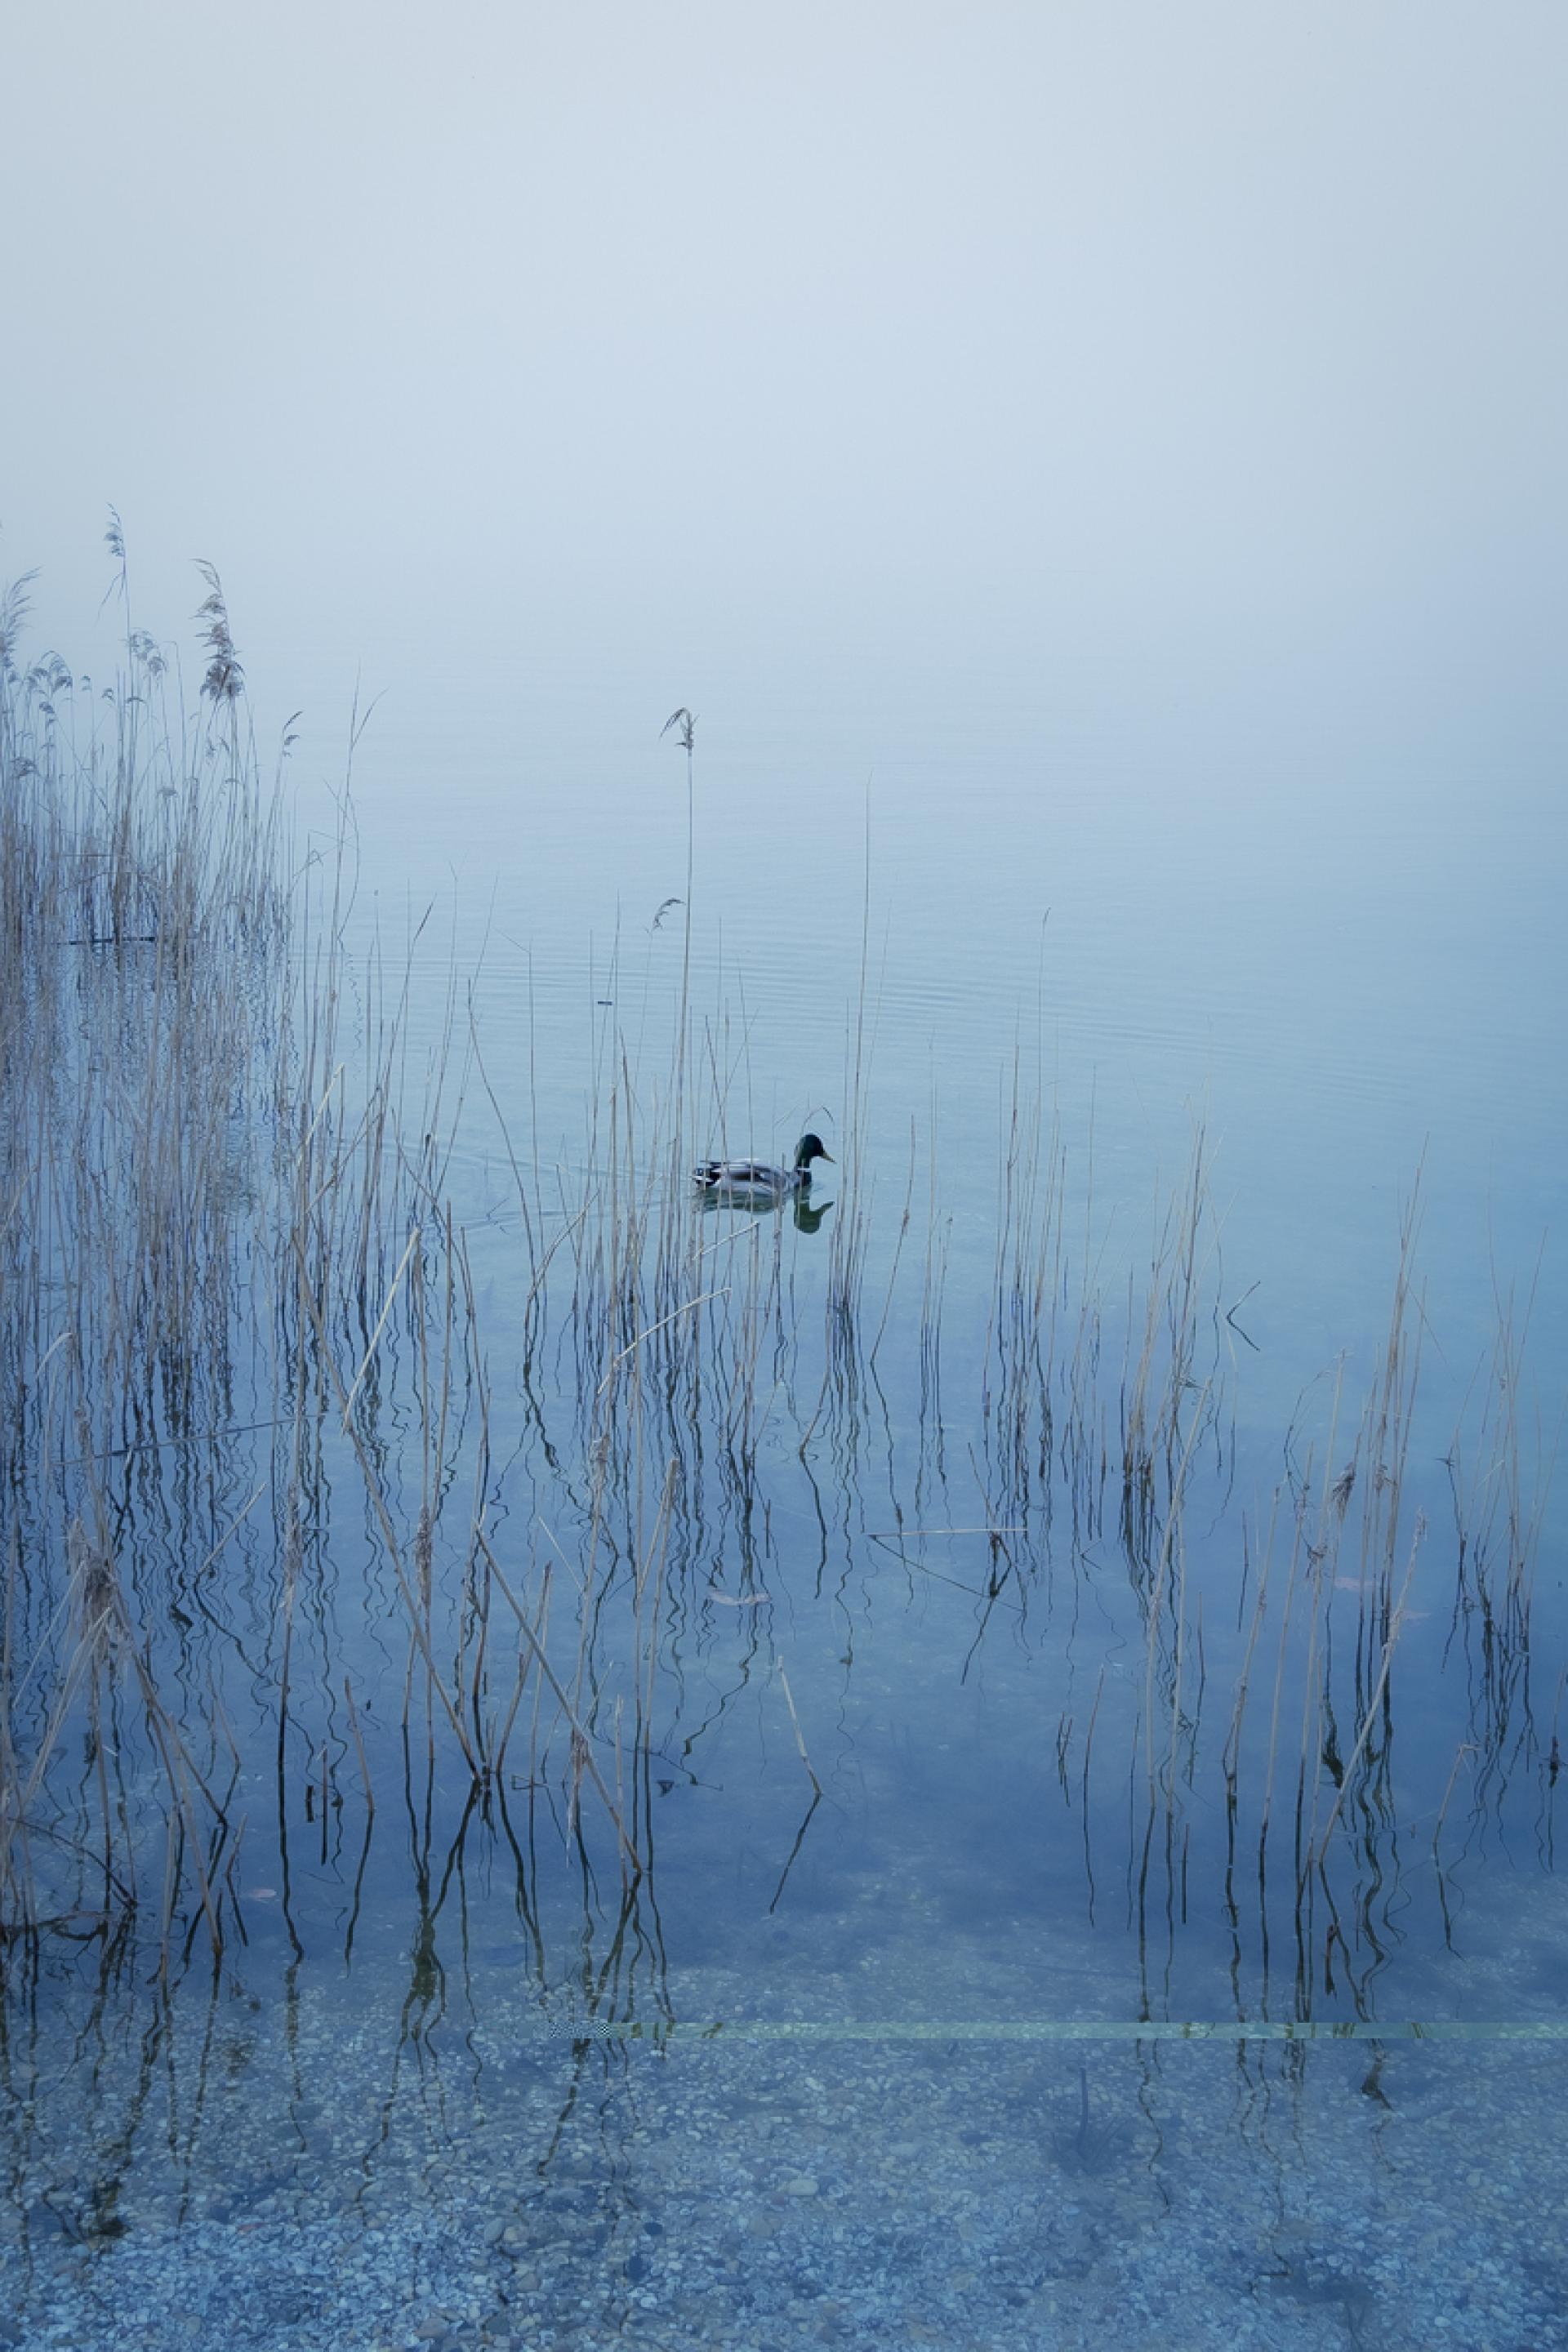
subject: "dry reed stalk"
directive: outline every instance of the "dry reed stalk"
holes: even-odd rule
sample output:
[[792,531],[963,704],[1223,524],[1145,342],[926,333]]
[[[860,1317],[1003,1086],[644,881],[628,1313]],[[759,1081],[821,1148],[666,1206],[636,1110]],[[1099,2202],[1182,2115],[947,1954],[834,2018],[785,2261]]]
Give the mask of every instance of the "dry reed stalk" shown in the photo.
[[593,1759],[590,1739],[574,1713],[566,1694],[552,1668],[541,1643],[495,1559],[487,1539],[480,1534],[478,1539],[486,1555],[499,1588],[515,1615],[523,1639],[528,1644],[542,1676],[551,1689],[569,1726],[574,1745],[574,1760],[592,1780],[635,1873],[640,1875],[644,1865],[618,1810]]
[[[1165,1528],[1146,1604],[1146,1652],[1144,1703],[1147,1750],[1147,1775],[1151,1810],[1154,1806],[1157,1772],[1154,1736],[1154,1687],[1159,1631],[1163,1614],[1165,1585],[1173,1546],[1180,1528],[1181,1499],[1187,1469],[1202,1427],[1208,1392],[1205,1387],[1192,1418],[1166,1517]],[[1167,1784],[1167,1797],[1173,1793]]]
[[784,1667],[781,1662],[777,1668],[780,1683],[784,1696],[794,1731],[798,1752],[816,1796],[820,1798],[824,1793],[809,1758]]
[[1377,1675],[1371,1693],[1357,1739],[1345,1766],[1342,1782],[1311,1859],[1321,1871],[1331,1832],[1339,1817],[1345,1794],[1370,1738],[1378,1706],[1385,1692],[1404,1618],[1411,1583],[1425,1531],[1424,1523],[1418,1519],[1398,1600],[1385,1636]]
[[343,1682],[343,1691],[364,1793],[367,1817],[373,1817],[375,1811],[374,1786],[349,1677],[345,1675]]

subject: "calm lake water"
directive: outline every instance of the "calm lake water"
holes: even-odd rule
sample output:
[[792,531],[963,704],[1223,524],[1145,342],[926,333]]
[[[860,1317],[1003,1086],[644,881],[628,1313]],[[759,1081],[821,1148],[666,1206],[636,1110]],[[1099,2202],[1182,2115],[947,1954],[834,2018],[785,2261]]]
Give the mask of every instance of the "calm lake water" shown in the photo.
[[[121,1940],[67,1927],[14,1953],[5,2053],[11,2341],[584,2346],[1519,2346],[1568,2344],[1557,2206],[1568,2109],[1568,1918],[1555,1844],[1567,1630],[1562,1490],[1548,1488],[1568,1360],[1556,1203],[1566,1151],[1563,801],[1557,777],[1418,747],[1192,728],[1144,702],[1137,733],[983,679],[967,701],[910,678],[832,691],[562,674],[510,704],[395,690],[373,717],[357,763],[358,872],[338,1056],[352,1070],[401,1000],[405,1142],[438,1136],[364,1322],[357,1447],[323,1376],[313,1393],[304,1529],[289,1563],[277,1328],[250,1330],[214,1422],[141,1427],[104,1475],[160,1680],[233,1759],[222,1960],[189,1906],[161,1971],[153,1899]],[[689,1203],[680,1166],[714,1150],[787,1159],[807,1128],[828,1144],[804,1214]],[[437,1668],[510,1740],[478,1795],[433,1684]],[[688,898],[686,760],[660,722],[692,692],[691,1066],[675,1074]],[[431,1654],[415,1653],[384,1528],[415,1575],[426,1513]],[[325,838],[328,730],[296,750],[302,833]],[[438,1252],[417,1303],[405,1276],[376,1326],[412,1221]],[[647,1219],[645,1286],[622,1286],[627,1202]],[[525,1638],[470,1540],[475,1522],[530,1624]],[[678,1083],[688,1105],[679,1161],[662,1153]]]

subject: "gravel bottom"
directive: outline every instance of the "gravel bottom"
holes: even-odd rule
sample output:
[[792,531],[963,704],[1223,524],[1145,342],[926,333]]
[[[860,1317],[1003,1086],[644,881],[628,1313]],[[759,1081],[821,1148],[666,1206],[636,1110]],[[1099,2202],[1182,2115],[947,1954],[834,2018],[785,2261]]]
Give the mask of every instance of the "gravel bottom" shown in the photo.
[[574,2047],[535,2030],[508,2048],[475,2033],[387,2056],[368,2033],[344,2038],[325,2014],[295,2020],[286,2046],[258,2024],[243,2063],[222,2032],[211,2037],[200,2121],[138,2109],[138,2147],[35,2114],[30,2189],[0,2210],[0,2252],[8,2280],[0,2344],[142,2352],[218,2343],[266,2352],[363,2352],[489,2345],[561,2352],[644,2343],[665,2352],[775,2352],[804,2344],[949,2347],[949,2352],[1204,2352],[1204,2347],[1547,2352],[1568,2344],[1568,2268],[1558,2190],[1568,2152],[1568,2053],[1546,2044],[1315,2045],[725,2042]]

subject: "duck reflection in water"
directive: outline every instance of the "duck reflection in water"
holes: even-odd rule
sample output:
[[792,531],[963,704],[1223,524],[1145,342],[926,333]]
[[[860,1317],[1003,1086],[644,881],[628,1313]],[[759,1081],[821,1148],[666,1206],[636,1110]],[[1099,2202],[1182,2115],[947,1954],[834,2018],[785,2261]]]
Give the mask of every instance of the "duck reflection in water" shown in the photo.
[[774,1196],[759,1191],[749,1194],[733,1191],[710,1190],[700,1194],[695,1205],[702,1215],[728,1212],[756,1220],[772,1212],[788,1208],[795,1228],[804,1234],[816,1234],[834,1205],[832,1200],[814,1202],[808,1192],[799,1192]]

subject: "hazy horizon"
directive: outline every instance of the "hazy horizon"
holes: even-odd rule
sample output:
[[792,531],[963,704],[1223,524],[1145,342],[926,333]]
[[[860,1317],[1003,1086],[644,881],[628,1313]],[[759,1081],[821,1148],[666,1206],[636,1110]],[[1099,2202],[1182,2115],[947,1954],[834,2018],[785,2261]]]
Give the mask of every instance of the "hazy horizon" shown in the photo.
[[1058,740],[1081,746],[1106,730],[1222,768],[1263,730],[1314,757],[1520,769],[1562,753],[1565,344],[1557,251],[1568,170],[1559,128],[1568,30],[1552,9],[1039,7],[797,9],[784,21],[719,7],[458,8],[437,28],[412,10],[281,6],[251,22],[174,5],[150,18],[84,5],[13,25],[5,172],[14,237],[0,574],[38,567],[37,638],[80,660],[108,573],[100,539],[110,501],[124,519],[138,621],[190,643],[198,554],[220,567],[255,688],[279,712],[393,688],[416,667],[432,693],[635,692],[813,709],[898,700],[912,672],[938,713],[1009,695]]

